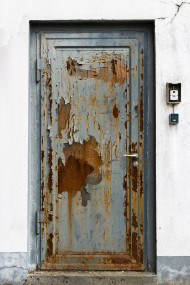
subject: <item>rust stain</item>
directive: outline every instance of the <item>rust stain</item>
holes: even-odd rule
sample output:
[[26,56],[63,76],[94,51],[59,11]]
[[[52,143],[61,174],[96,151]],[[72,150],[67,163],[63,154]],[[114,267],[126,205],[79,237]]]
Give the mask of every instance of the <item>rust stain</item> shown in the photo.
[[136,150],[137,146],[137,142],[135,143],[136,142],[132,142],[130,146],[129,146],[131,154],[132,154],[137,152],[137,148]]
[[41,160],[43,163],[44,159],[44,151],[41,151]]
[[119,264],[117,265],[127,264],[131,263],[131,260],[129,258],[123,257],[113,257],[115,258],[111,258],[107,260],[107,259],[104,258],[104,263],[106,264],[108,261],[109,260],[110,263],[113,264]]
[[[140,96],[140,131],[143,131],[144,128],[143,123],[143,108],[144,110],[143,104],[144,90],[144,86],[142,82]],[[144,52],[142,48],[141,50],[141,70],[142,68],[141,76],[141,80],[143,81],[144,79],[144,72],[143,74],[144,66]]]
[[136,216],[134,212],[133,211],[132,218],[132,224],[136,229],[138,226],[137,217]]
[[137,234],[138,233],[134,232],[132,234],[132,255],[135,259],[136,261],[137,259]]
[[101,174],[99,168],[102,163],[101,156],[98,154],[97,149],[98,144],[94,137],[91,137],[91,139],[83,142],[82,144],[78,143],[74,143],[71,145],[69,145],[62,150],[65,156],[65,164],[64,166],[61,158],[58,159],[58,193],[67,192],[75,196],[78,191],[82,191],[83,188],[87,183],[92,184],[97,184],[101,182]]
[[44,186],[44,181],[42,181],[41,186],[42,192],[43,194]]
[[[137,192],[137,188],[138,174],[138,170],[137,166],[134,166],[133,162],[132,164],[131,170],[132,182],[132,190],[136,192]],[[132,142],[132,143],[129,147],[131,155],[132,154],[137,152],[137,143]],[[135,162],[135,159],[134,160]]]
[[103,173],[104,181],[106,182],[106,186],[104,189],[104,200],[105,212],[106,218],[109,214],[109,210],[112,204],[111,193],[112,187],[111,189],[112,171],[112,157],[113,147],[112,142],[110,139],[105,145],[103,153],[104,157],[103,162]]
[[114,118],[118,118],[118,116],[120,112],[120,111],[117,107],[115,103],[113,110],[113,114]]
[[[44,203],[45,195],[43,193],[42,198],[42,208],[41,208],[43,212],[44,208]],[[43,190],[42,189],[42,191],[43,191]]]
[[53,215],[51,214],[48,215],[48,219],[51,223],[53,220]]
[[65,104],[65,102],[64,98],[61,98],[60,103],[58,106],[58,135],[61,140],[62,136],[61,131],[65,129],[70,116],[70,110],[71,108],[70,103]]
[[124,177],[123,182],[123,188],[125,193],[124,196],[124,215],[127,219],[128,206],[127,191],[127,173]]
[[141,65],[142,69],[144,66],[144,51],[145,50],[141,49],[141,54],[142,60]]
[[75,65],[77,62],[73,60],[73,59],[69,57],[67,63],[67,70],[69,74],[69,75],[74,76],[76,75],[76,70]]
[[47,240],[47,247],[48,245],[47,250],[47,256],[48,258],[52,256],[53,254],[53,239],[54,235],[51,233],[50,232],[49,237]]
[[144,90],[143,86],[141,86],[140,101],[140,131],[143,131],[144,127],[143,110],[144,108],[143,105],[143,96]]
[[49,91],[48,99],[49,103],[49,110],[50,120],[52,124],[52,83],[51,74],[51,70],[49,71],[50,73],[50,77],[48,79],[47,84]]
[[125,83],[127,75],[127,67],[123,59],[113,59],[110,61],[106,61],[104,67],[101,67],[93,68],[90,70],[81,68],[82,64],[80,64],[75,60],[70,57],[69,57],[67,61],[67,70],[69,75],[72,76],[76,76],[81,78],[79,79],[96,79],[101,80],[107,83],[108,83],[111,88],[115,83],[119,82],[120,85],[123,85]]
[[53,151],[52,147],[50,147],[48,155],[49,172],[48,179],[48,183],[49,191],[51,192],[53,189],[53,174],[52,165]]
[[142,171],[141,169],[140,176],[140,194],[141,198],[144,192],[144,187],[143,176]]
[[142,224],[140,224],[140,230],[143,235],[144,232],[144,225]]
[[132,187],[133,191],[137,192],[137,182],[138,176],[137,178],[138,174],[138,171],[136,166],[132,165],[132,172],[131,170],[132,174]]

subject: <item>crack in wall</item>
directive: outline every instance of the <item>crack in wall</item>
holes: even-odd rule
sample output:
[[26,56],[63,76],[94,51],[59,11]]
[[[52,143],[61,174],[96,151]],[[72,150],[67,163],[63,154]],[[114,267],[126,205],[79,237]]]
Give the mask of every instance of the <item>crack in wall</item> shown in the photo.
[[164,20],[168,18],[169,17],[158,17],[160,18],[156,18],[156,20]]
[[181,7],[185,4],[186,4],[190,5],[190,3],[188,2],[182,1],[184,2],[182,2],[179,4],[175,4],[177,8],[177,10],[173,17],[172,18],[170,23],[172,23],[174,19],[175,19],[179,12]]
[[[173,17],[171,17],[171,21],[166,24],[170,23],[171,24],[178,14],[181,8],[184,4],[190,5],[190,2],[182,1],[184,2],[182,2],[179,4],[174,4],[177,8],[177,10]],[[170,19],[170,17],[157,17],[159,18],[155,18],[155,20],[163,20]],[[166,4],[168,3],[164,1],[163,1],[159,1]],[[172,2],[171,0],[170,2]]]

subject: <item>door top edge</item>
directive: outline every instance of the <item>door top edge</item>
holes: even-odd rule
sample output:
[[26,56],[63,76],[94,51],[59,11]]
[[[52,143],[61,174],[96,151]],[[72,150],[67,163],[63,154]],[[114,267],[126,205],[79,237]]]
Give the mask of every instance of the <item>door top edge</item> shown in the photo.
[[106,29],[110,30],[111,29],[116,30],[120,29],[121,30],[129,29],[136,30],[146,30],[153,31],[155,22],[154,20],[54,20],[56,21],[50,20],[46,21],[38,20],[31,20],[29,21],[30,29],[31,31],[35,31],[36,33],[36,29],[46,31],[58,31],[63,29],[67,29],[69,30],[74,29],[78,30],[83,29],[87,29],[88,31],[92,30],[93,31],[99,29],[105,30]]

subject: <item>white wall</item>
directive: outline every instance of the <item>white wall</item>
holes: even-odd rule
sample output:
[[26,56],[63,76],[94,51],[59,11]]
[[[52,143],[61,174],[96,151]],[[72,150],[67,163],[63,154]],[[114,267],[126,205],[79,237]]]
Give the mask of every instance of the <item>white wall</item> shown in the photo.
[[[28,77],[29,27],[29,20],[55,20],[78,19],[106,19],[137,20],[155,19],[156,43],[156,116],[157,120],[156,129],[156,162],[157,172],[156,176],[157,182],[156,188],[157,194],[157,256],[190,256],[190,231],[189,227],[190,215],[190,181],[189,177],[190,169],[190,77],[190,0],[183,2],[172,0],[116,0],[98,0],[94,1],[84,0],[0,0],[0,131],[1,135],[0,160],[0,175],[1,179],[0,188],[0,232],[0,252],[14,252],[27,251],[27,203],[28,179],[27,175],[28,155]],[[166,105],[165,94],[165,82],[182,82],[182,103],[175,108],[180,115],[180,125],[170,127],[168,123],[168,116],[172,109]]]

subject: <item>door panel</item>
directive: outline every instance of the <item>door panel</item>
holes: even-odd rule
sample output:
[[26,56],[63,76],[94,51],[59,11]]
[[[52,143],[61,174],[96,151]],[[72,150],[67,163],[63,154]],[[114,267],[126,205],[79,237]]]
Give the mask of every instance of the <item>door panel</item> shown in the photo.
[[[56,269],[143,270],[144,266],[143,252],[144,248],[144,182],[143,159],[144,141],[143,130],[144,56],[143,38],[137,34],[117,33],[85,33],[75,34],[61,33],[57,34],[41,34],[41,58],[45,60],[45,68],[41,73],[41,150],[42,154],[41,171],[41,212],[42,216],[41,231],[41,269]],[[139,157],[127,157],[123,154],[135,154]]]

